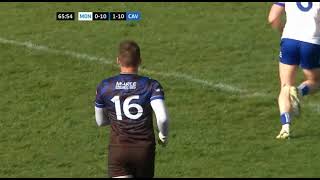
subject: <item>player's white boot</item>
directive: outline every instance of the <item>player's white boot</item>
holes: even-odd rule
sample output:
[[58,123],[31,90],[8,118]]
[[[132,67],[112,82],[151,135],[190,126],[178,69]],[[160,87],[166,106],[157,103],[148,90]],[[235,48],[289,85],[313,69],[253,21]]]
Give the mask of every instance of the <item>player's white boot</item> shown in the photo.
[[289,139],[290,137],[289,124],[284,124],[286,125],[283,125],[281,130],[279,134],[276,138],[279,139]]
[[297,88],[293,86],[291,86],[289,91],[290,95],[290,99],[292,110],[293,115],[299,116],[300,114],[300,96]]

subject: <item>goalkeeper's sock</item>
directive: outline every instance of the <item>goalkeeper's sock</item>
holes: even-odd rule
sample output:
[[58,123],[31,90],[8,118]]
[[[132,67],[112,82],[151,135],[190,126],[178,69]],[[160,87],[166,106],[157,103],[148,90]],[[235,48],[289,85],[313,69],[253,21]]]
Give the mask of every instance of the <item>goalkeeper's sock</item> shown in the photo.
[[310,88],[305,84],[301,84],[297,87],[299,92],[300,96],[304,96],[309,94]]
[[280,120],[282,125],[289,124],[291,123],[291,118],[290,113],[286,112],[282,113],[280,116]]

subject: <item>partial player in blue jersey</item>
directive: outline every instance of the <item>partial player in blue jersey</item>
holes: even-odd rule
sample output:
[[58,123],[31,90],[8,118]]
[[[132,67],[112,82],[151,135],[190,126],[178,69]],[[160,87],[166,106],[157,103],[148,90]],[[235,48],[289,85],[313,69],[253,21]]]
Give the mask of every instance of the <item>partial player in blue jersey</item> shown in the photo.
[[110,177],[140,177],[149,178],[154,176],[155,148],[156,144],[153,125],[153,111],[157,120],[157,124],[159,131],[158,135],[159,141],[162,145],[166,145],[168,138],[168,116],[164,100],[164,91],[159,82],[151,78],[138,75],[138,68],[141,62],[139,45],[133,41],[123,41],[120,44],[117,62],[120,66],[120,74],[103,80],[97,87],[95,103],[95,111],[96,121],[99,126],[111,125],[111,129],[109,141],[108,172]]
[[[271,8],[269,15],[268,20],[272,27],[279,30],[282,34],[280,46],[280,53],[279,72],[281,84],[281,88],[278,101],[280,112],[280,119],[282,126],[280,132],[276,138],[279,139],[286,139],[290,137],[290,126],[293,116],[300,114],[300,106],[302,97],[315,92],[319,89],[320,85],[320,2],[276,2]],[[305,80],[297,87],[295,87],[296,74],[299,66],[302,68],[305,78]],[[280,18],[284,12],[286,13],[286,22],[284,25]]]

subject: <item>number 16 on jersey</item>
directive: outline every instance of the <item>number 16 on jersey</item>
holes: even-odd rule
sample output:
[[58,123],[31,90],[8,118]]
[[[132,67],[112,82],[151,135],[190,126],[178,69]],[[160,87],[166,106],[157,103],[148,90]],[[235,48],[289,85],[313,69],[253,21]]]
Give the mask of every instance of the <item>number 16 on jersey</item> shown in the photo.
[[[130,119],[131,119],[135,120],[141,117],[143,113],[143,109],[140,105],[135,103],[129,104],[133,99],[139,99],[139,95],[134,95],[126,98],[123,103],[123,107],[121,108],[120,96],[114,96],[111,100],[115,105],[116,114],[117,118],[117,120],[122,120],[122,109],[124,114],[124,115]],[[137,110],[137,114],[132,114],[129,110],[131,109],[129,108],[134,108]]]

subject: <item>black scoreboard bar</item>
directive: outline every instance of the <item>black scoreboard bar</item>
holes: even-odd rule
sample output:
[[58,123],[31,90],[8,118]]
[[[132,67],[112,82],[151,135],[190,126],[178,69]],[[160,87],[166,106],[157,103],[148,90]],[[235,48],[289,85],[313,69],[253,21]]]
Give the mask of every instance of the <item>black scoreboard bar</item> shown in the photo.
[[62,21],[67,20],[74,20],[76,19],[76,15],[78,17],[78,21],[110,21],[108,20],[115,21],[139,21],[141,18],[141,13],[136,11],[132,11],[134,12],[79,12],[77,13],[79,14],[75,15],[75,12],[56,12],[56,20]]

